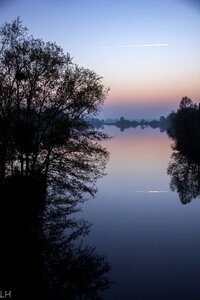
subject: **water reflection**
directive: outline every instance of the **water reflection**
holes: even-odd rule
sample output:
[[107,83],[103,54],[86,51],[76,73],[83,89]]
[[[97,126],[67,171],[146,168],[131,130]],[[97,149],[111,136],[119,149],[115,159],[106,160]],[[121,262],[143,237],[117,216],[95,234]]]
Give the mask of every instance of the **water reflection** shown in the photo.
[[[50,300],[61,299],[101,299],[99,295],[101,291],[109,288],[110,282],[107,276],[110,266],[105,256],[98,254],[95,248],[84,243],[84,236],[89,234],[90,224],[82,219],[79,220],[72,215],[78,210],[73,203],[67,202],[67,198],[62,200],[66,207],[51,204],[61,202],[58,196],[57,199],[48,198],[49,206],[42,218],[38,219],[38,222],[29,226],[20,220],[21,214],[3,217],[1,214],[0,224],[2,244],[0,250],[1,277],[0,280],[0,290],[5,291],[12,291],[12,295],[13,299],[46,299]],[[13,199],[7,199],[8,201]]]
[[107,176],[101,179],[98,184],[99,191],[95,200],[86,203],[84,211],[87,218],[95,225],[91,230],[91,234],[86,238],[97,246],[100,251],[107,254],[112,264],[111,277],[115,284],[104,295],[104,300],[119,300],[123,299],[130,300],[177,300],[200,299],[199,283],[200,273],[199,263],[200,243],[199,235],[200,221],[199,215],[200,201],[195,201],[189,206],[180,205],[178,194],[169,190],[169,178],[166,171],[172,151],[170,147],[170,142],[166,134],[151,129],[131,128],[121,132],[119,128],[112,126],[105,128],[115,138],[105,142],[107,148],[111,154],[107,169]]
[[[104,255],[99,255],[94,247],[89,246],[84,244],[84,236],[88,235],[90,230],[90,224],[83,219],[79,219],[73,217],[73,213],[77,213],[77,205],[76,207],[72,201],[71,203],[65,199],[61,199],[57,196],[57,203],[63,203],[62,205],[50,206],[46,214],[46,219],[44,231],[47,233],[48,238],[48,252],[51,248],[50,255],[45,256],[50,259],[49,265],[54,267],[50,270],[52,279],[57,277],[58,281],[56,285],[59,291],[63,291],[64,299],[72,299],[100,299],[99,292],[110,287],[110,282],[107,276],[107,272],[110,270],[110,266]],[[48,200],[52,203],[52,199]],[[52,292],[56,290],[54,287]],[[54,292],[56,300],[56,294]]]
[[200,164],[189,159],[185,156],[183,155],[179,152],[174,152],[171,157],[171,160],[169,165],[167,171],[171,178],[170,184],[170,188],[178,193],[180,200],[182,204],[186,204],[190,202],[194,199],[200,196]]

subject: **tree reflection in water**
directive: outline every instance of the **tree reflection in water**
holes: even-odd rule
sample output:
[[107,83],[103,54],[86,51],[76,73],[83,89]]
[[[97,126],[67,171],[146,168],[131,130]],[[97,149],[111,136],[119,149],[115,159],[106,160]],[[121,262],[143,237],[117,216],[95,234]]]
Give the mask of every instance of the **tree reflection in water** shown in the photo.
[[185,156],[183,155],[179,152],[174,152],[171,157],[171,160],[168,167],[167,172],[170,176],[171,177],[170,186],[171,190],[177,192],[182,203],[182,204],[186,204],[190,202],[194,199],[200,196],[200,164],[189,159]]
[[[45,249],[46,276],[47,282],[51,284],[49,288],[45,289],[45,293],[48,293],[47,298],[48,300],[53,295],[53,299],[101,299],[99,292],[110,287],[110,281],[106,275],[110,268],[105,256],[97,254],[95,247],[84,245],[84,241],[83,237],[89,233],[90,224],[83,219],[78,220],[69,216],[78,211],[73,202],[66,204],[67,203],[66,199],[57,198],[59,205],[51,206],[50,205],[45,217],[44,231],[47,236],[47,243]],[[52,203],[52,199],[48,200]]]
[[168,117],[170,121],[170,126],[167,131],[168,135],[173,141],[172,147],[173,151],[170,164],[167,171],[171,178],[170,186],[173,191],[177,191],[179,195],[180,199],[183,204],[187,204],[200,195],[200,137],[199,133],[200,121],[200,105],[193,103],[191,99],[187,97],[183,97],[176,112],[172,112]]
[[53,199],[49,196],[47,208],[44,215],[36,222],[30,226],[24,224],[24,218],[21,222],[17,219],[21,216],[10,216],[10,219],[6,218],[1,218],[1,237],[3,242],[1,246],[0,255],[1,268],[0,289],[8,291],[11,290],[13,299],[34,299],[57,300],[91,299],[101,299],[100,294],[101,291],[109,288],[110,282],[107,276],[110,266],[105,256],[97,253],[95,248],[84,244],[84,236],[89,233],[90,224],[82,219],[72,218],[73,213],[77,212],[77,207],[75,207],[73,202],[68,202],[63,198]]

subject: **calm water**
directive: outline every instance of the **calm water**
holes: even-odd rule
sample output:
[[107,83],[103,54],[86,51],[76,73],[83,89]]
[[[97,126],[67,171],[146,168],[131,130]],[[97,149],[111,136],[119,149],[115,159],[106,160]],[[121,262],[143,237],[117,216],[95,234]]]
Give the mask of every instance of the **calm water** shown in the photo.
[[96,198],[91,200],[84,204],[84,217],[93,224],[90,234],[87,238],[88,243],[97,247],[98,253],[105,253],[112,267],[109,277],[114,281],[111,289],[103,293],[103,299],[128,300],[184,300],[200,300],[200,199],[193,200],[190,204],[182,205],[177,194],[170,191],[169,184],[170,179],[167,175],[166,171],[171,155],[170,142],[166,134],[152,129],[130,129],[123,132],[113,126],[105,129],[115,138],[105,143],[110,153],[110,159],[107,169],[107,176],[100,180],[98,186],[98,192]]

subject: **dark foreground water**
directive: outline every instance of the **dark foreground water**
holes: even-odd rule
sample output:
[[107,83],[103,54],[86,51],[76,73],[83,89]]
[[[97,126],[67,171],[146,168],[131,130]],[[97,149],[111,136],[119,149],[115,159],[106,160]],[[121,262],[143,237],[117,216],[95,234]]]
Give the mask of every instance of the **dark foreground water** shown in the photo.
[[86,238],[86,242],[97,247],[98,252],[103,253],[107,256],[112,268],[109,276],[114,282],[111,288],[103,293],[103,300],[110,300],[196,300],[200,300],[200,199],[194,199],[190,204],[182,205],[176,192],[171,192],[169,186],[170,179],[167,175],[166,170],[170,160],[171,151],[170,142],[166,134],[152,129],[130,129],[123,132],[113,126],[105,129],[115,138],[104,143],[110,152],[110,161],[107,167],[107,176],[100,180],[98,186],[98,192],[96,198],[91,200],[84,204],[82,213],[85,219],[93,223],[89,236]]

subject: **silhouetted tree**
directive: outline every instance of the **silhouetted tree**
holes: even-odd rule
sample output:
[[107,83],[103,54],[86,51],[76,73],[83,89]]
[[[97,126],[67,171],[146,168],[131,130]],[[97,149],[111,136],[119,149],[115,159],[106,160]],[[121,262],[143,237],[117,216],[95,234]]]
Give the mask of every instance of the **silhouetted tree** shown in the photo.
[[196,162],[200,162],[200,136],[199,132],[200,124],[200,110],[198,106],[194,103],[193,103],[191,99],[184,97],[180,103],[179,108],[176,112],[172,112],[169,116],[169,119],[171,124],[167,132],[170,137],[174,142],[174,148],[182,154],[186,156],[190,159]]
[[163,116],[161,116],[158,122],[159,127],[161,132],[163,132],[167,130],[170,126],[170,121],[168,117],[166,118]]
[[[109,136],[94,129],[86,120],[96,114],[103,103],[108,91],[103,85],[101,79],[95,72],[80,67],[73,63],[69,55],[65,55],[62,49],[54,43],[46,42],[28,35],[28,31],[17,18],[11,24],[5,23],[0,29],[0,190],[1,194],[0,209],[0,229],[6,243],[1,251],[0,289],[4,290],[10,280],[9,287],[13,288],[13,296],[17,295],[17,299],[98,299],[98,290],[108,287],[109,283],[104,275],[110,268],[104,257],[97,254],[93,248],[87,247],[76,247],[73,243],[80,235],[88,232],[89,225],[83,220],[77,221],[70,216],[78,210],[77,205],[84,200],[86,193],[93,195],[96,191],[96,180],[104,174],[105,165],[108,159],[108,151],[99,144]],[[8,268],[10,273],[6,274]]]
[[171,177],[170,187],[173,191],[177,191],[179,195],[181,201],[184,205],[189,202],[193,199],[199,196],[200,192],[200,136],[199,132],[200,126],[200,109],[191,99],[187,97],[183,97],[176,112],[172,112],[169,116],[170,126],[167,132],[170,137],[173,141],[173,147],[172,145],[174,151],[171,157],[171,161],[168,168],[168,173]]
[[131,127],[131,122],[130,120],[126,120],[124,117],[120,117],[120,121],[119,119],[115,124],[116,127],[120,128],[120,129],[122,132],[126,129]]
[[108,91],[103,85],[99,76],[95,72],[79,67],[73,63],[69,55],[65,55],[62,49],[54,43],[46,42],[28,35],[27,28],[23,27],[19,18],[10,24],[6,23],[0,28],[0,181],[9,176],[18,175],[32,177],[38,176],[38,174],[44,175],[48,183],[71,192],[75,196],[81,197],[82,192],[95,193],[94,183],[97,178],[103,174],[103,170],[108,157],[107,151],[98,143],[108,137],[90,126],[86,120],[90,116],[95,115],[103,103]]
[[179,105],[179,109],[189,108],[194,107],[194,105],[191,99],[186,96],[184,97],[183,97]]

